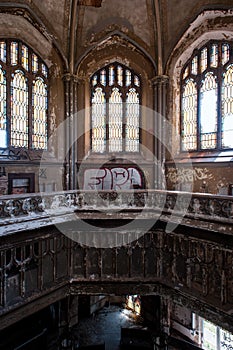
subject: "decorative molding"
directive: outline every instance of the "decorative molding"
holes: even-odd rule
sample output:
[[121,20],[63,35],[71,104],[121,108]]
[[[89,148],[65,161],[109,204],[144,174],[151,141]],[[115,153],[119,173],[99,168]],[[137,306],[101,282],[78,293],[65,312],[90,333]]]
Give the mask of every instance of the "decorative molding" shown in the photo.
[[68,70],[68,61],[63,50],[53,34],[49,31],[47,27],[49,25],[47,22],[45,26],[45,24],[41,19],[34,11],[33,9],[26,4],[18,3],[7,2],[5,3],[1,3],[0,6],[0,13],[4,13],[22,17],[27,21],[43,35],[48,41],[48,42],[52,43],[60,55],[62,59],[67,70]]
[[102,0],[79,0],[78,4],[82,6],[88,6],[97,7],[101,7],[102,3]]

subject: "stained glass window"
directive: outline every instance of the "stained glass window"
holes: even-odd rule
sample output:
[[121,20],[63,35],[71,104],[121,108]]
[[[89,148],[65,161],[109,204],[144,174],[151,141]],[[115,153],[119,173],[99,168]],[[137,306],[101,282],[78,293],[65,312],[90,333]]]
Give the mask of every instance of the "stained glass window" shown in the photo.
[[181,149],[188,151],[227,149],[233,148],[233,58],[232,56],[233,44],[228,42],[217,41],[215,42],[210,42],[198,50],[195,50],[195,54],[190,58],[183,68],[181,75]]
[[[0,148],[5,148],[10,146],[14,147],[27,148],[42,150],[47,148],[47,121],[48,99],[47,88],[48,68],[36,54],[32,52],[31,48],[19,41],[8,39],[0,40]],[[10,96],[7,95],[8,91]]]
[[91,103],[92,106],[91,111],[92,115],[91,119],[92,123],[92,151],[97,153],[110,152],[114,153],[126,151],[127,152],[139,152],[139,147],[140,111],[140,100],[141,92],[140,88],[141,84],[139,76],[133,71],[119,63],[115,63],[101,69],[92,76],[91,81],[91,90],[92,94]]

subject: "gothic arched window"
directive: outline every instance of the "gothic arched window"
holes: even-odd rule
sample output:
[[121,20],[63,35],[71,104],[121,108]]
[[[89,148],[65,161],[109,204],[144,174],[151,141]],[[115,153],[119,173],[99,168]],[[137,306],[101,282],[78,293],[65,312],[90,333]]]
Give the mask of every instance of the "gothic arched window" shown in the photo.
[[183,68],[181,75],[181,144],[182,151],[220,150],[233,149],[233,52],[233,43],[222,42],[210,42],[198,50],[195,50],[193,55]]
[[138,75],[128,68],[116,62],[105,67],[96,72],[91,78],[91,115],[92,133],[91,137],[92,147],[92,151],[98,153],[110,152],[114,153],[123,152],[139,152],[140,136],[140,112],[141,90],[141,82]]
[[37,150],[43,150],[47,148],[47,123],[48,101],[48,89],[47,87],[48,71],[47,67],[41,59],[26,45],[20,41],[7,39],[5,40],[0,40],[0,148],[6,148],[11,146],[17,148],[25,148]]

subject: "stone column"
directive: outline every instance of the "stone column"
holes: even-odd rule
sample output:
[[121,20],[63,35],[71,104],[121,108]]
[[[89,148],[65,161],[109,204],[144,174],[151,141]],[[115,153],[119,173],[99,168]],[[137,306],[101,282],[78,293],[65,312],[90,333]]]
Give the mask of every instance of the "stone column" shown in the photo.
[[65,89],[65,117],[66,121],[65,126],[65,174],[66,178],[65,183],[66,190],[72,190],[77,188],[77,178],[76,180],[77,174],[76,168],[77,150],[77,124],[76,120],[77,116],[77,90],[78,80],[77,76],[67,73],[63,77]]
[[161,75],[153,78],[152,83],[154,87],[154,107],[155,111],[154,130],[155,140],[154,151],[155,159],[157,160],[157,164],[155,164],[154,179],[154,183],[155,189],[163,189],[163,176],[161,176],[161,168],[164,172],[165,154],[166,138],[165,131],[164,118],[166,118],[166,110],[167,94],[168,82],[169,78],[165,75]]

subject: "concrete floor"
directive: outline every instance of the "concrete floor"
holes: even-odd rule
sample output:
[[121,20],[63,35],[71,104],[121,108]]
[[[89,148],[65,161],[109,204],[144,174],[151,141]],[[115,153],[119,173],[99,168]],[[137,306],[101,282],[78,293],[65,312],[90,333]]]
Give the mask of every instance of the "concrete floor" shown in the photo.
[[80,321],[75,331],[76,334],[79,338],[80,342],[80,346],[83,346],[100,343],[105,343],[105,350],[119,350],[120,348],[121,327],[128,327],[136,325],[142,326],[142,319],[134,313],[122,307],[114,305],[110,305],[109,307],[105,307],[96,313],[92,316],[88,318],[80,320]]
[[[79,323],[75,328],[74,332],[79,339],[79,346],[84,346],[105,343],[105,350],[120,350],[121,327],[134,327],[144,328],[143,322],[142,318],[131,311],[122,307],[114,305],[110,305],[101,309],[93,315],[84,319],[81,319]],[[166,350],[181,350],[171,346],[168,346]],[[140,346],[136,348],[140,350]]]

